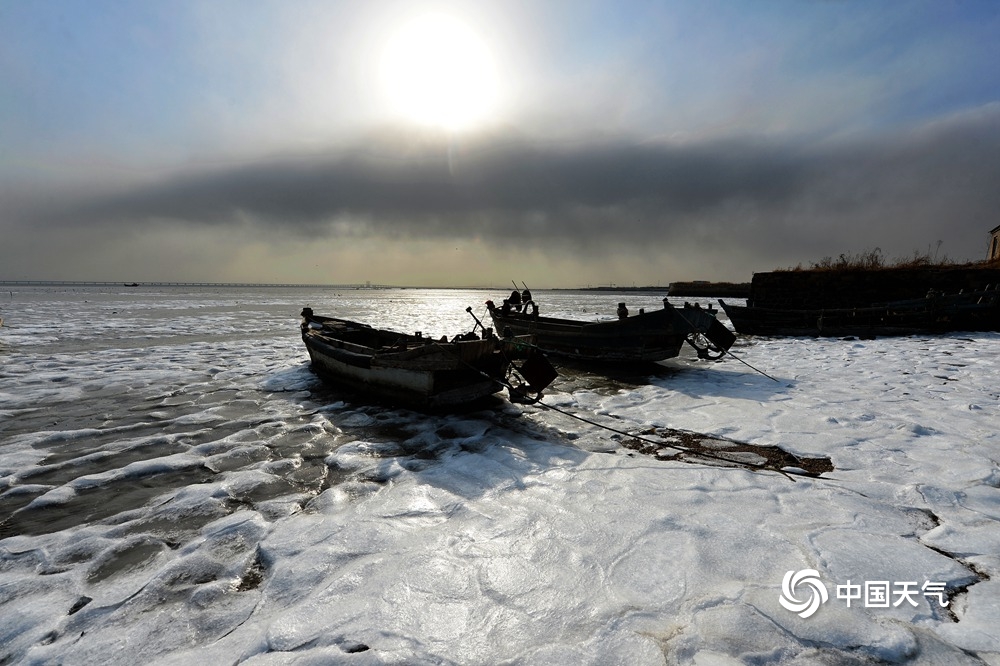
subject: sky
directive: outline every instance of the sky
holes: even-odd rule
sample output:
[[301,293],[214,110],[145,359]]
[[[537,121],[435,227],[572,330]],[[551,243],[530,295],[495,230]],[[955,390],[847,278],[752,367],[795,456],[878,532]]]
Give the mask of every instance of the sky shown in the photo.
[[1000,3],[989,1],[740,0],[691,2],[619,0],[314,1],[218,0],[146,2],[115,0],[6,0],[0,4],[0,280],[210,281],[423,286],[509,286],[511,280],[543,287],[663,285],[679,280],[748,281],[754,273],[879,249],[888,260],[926,254],[961,261],[985,259],[988,232],[1000,222]]

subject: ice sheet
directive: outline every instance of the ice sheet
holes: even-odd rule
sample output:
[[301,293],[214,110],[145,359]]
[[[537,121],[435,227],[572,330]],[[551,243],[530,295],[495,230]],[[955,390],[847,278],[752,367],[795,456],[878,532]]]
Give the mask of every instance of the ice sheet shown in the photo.
[[[586,369],[565,369],[544,402],[627,433],[674,427],[784,449],[801,456],[828,456],[836,469],[818,479],[665,459],[626,448],[621,437],[556,411],[508,404],[460,415],[427,415],[358,403],[323,386],[311,373],[295,325],[301,306],[433,335],[471,328],[465,309],[500,294],[487,292],[358,292],[188,291],[175,290],[18,293],[4,311],[0,437],[0,563],[0,660],[15,663],[405,663],[712,664],[745,663],[1000,663],[1000,481],[996,333],[872,340],[741,339],[732,351],[776,382],[731,359],[709,364],[685,355],[648,374],[608,377]],[[830,597],[807,618],[781,605],[784,575],[812,568]],[[553,313],[592,317],[613,313],[619,295],[540,293]],[[890,583],[888,608],[841,594],[866,583]],[[939,583],[947,608],[919,588]],[[807,600],[817,589],[800,585],[791,593]]]

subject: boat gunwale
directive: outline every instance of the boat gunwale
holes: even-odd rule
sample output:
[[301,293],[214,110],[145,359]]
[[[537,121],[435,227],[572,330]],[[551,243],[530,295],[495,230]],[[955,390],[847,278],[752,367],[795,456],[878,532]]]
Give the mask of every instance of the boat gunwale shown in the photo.
[[[523,337],[515,341],[502,340],[494,336],[464,340],[438,340],[375,327],[356,321],[320,316],[304,310],[301,332],[314,371],[337,387],[351,389],[374,398],[378,401],[418,408],[458,407],[473,404],[503,389],[502,379],[510,362],[508,343],[530,342],[530,338]],[[375,347],[350,340],[351,332],[371,336],[366,342],[379,342],[380,338],[399,340],[400,347]]]

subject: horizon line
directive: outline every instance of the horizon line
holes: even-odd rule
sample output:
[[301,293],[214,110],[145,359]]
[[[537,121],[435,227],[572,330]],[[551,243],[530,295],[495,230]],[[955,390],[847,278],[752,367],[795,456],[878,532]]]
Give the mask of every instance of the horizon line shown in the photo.
[[[0,286],[58,286],[153,287],[173,286],[188,287],[298,288],[374,290],[403,289],[454,289],[505,290],[505,287],[477,285],[456,286],[396,285],[366,283],[350,283],[332,284],[308,283],[234,282],[181,281],[167,280],[133,281],[117,280],[76,280],[0,279]],[[608,285],[564,287],[541,287],[536,290],[630,291],[668,290],[671,285],[622,286],[612,283]]]

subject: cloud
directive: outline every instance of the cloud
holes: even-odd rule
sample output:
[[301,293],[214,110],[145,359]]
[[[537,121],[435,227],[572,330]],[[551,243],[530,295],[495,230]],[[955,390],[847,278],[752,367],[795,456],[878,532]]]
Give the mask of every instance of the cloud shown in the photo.
[[704,248],[728,243],[769,258],[799,255],[801,261],[875,246],[907,253],[940,239],[949,251],[977,255],[982,234],[994,225],[1000,201],[1000,105],[992,105],[948,119],[880,136],[761,138],[672,141],[641,141],[610,138],[569,142],[541,142],[511,133],[452,140],[440,135],[387,133],[336,152],[269,158],[177,173],[149,182],[66,200],[30,215],[32,223],[133,227],[147,224],[210,227],[237,225],[246,233],[275,233],[299,237],[350,235],[367,237],[477,239],[514,246],[526,242],[591,254],[677,243]]

